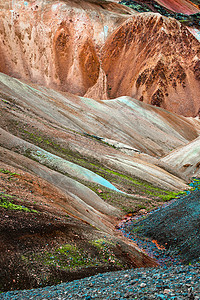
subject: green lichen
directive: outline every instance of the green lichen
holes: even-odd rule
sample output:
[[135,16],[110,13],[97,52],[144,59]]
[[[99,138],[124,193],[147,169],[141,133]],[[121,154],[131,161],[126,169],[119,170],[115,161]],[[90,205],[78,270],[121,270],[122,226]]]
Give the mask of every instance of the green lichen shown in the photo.
[[99,248],[104,248],[111,245],[114,246],[115,246],[115,244],[111,242],[104,239],[100,239],[92,241],[90,243],[95,246]]
[[51,251],[52,252],[45,251],[45,252],[34,255],[32,259],[35,261],[39,262],[47,266],[52,266],[65,270],[70,270],[72,269],[91,265],[91,264],[88,258],[81,249],[80,249],[74,245],[66,244],[59,248]]
[[99,266],[106,263],[116,263],[119,267],[120,262],[115,256],[111,248],[113,248],[114,244],[110,242],[100,239],[101,240],[90,241],[90,245],[98,249],[97,253],[92,255],[90,251],[81,248],[73,244],[65,244],[56,249],[52,249],[51,251],[45,251],[39,254],[35,254],[31,257],[23,256],[22,258],[25,262],[29,260],[42,264],[48,267],[51,266],[64,270],[69,270],[94,266]]
[[114,263],[122,266],[120,262],[116,257],[113,252],[113,247],[115,247],[115,244],[107,240],[103,239],[97,239],[99,240],[94,240],[90,242],[91,244],[97,248],[98,248],[99,252],[99,255],[104,262],[109,263]]
[[14,172],[10,172],[9,170],[4,169],[0,169],[0,173],[7,174],[11,176],[19,175],[18,176],[20,175]]
[[140,226],[134,227],[132,231],[133,233],[137,233],[137,232],[141,231],[144,226],[142,225]]
[[24,206],[15,204],[13,202],[15,198],[14,196],[7,194],[3,192],[0,192],[0,207],[5,208],[3,209],[14,210],[28,212],[33,213],[37,213],[37,211],[32,209],[30,209]]
[[3,99],[0,99],[1,101],[7,104],[9,104],[9,102]]
[[49,139],[41,138],[43,137],[37,135],[37,134],[30,132],[26,130],[24,130],[24,133],[28,135],[32,141],[34,141],[40,143],[44,143],[48,145],[51,144],[51,141],[47,140]]
[[[123,195],[120,196],[116,193],[96,184],[92,184],[86,181],[81,180],[68,174],[64,174],[82,183],[91,189],[107,202],[123,210],[124,212],[137,211],[139,204],[143,205],[148,210],[157,206],[162,202],[168,201],[180,194],[160,188],[145,181],[129,175],[127,172],[120,172],[117,170],[112,170],[104,165],[98,160],[80,153],[72,150],[68,147],[64,147],[55,141],[48,138],[35,130],[34,132],[28,132],[27,130],[23,130],[23,138],[39,146],[43,149],[62,158],[79,165],[90,170],[109,181],[119,189],[130,195],[123,196]],[[25,155],[34,160],[36,160],[28,149]],[[91,135],[85,134],[84,135],[91,139]],[[99,194],[98,189],[101,189],[103,192]],[[54,165],[54,170],[58,171],[55,166]],[[127,196],[129,200],[126,202]],[[152,203],[148,201],[152,199]],[[143,198],[147,199],[140,199]]]

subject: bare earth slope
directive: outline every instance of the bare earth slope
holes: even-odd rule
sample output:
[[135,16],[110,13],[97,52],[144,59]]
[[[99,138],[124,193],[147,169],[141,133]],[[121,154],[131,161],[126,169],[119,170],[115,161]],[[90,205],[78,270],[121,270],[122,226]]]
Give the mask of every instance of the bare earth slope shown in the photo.
[[[0,237],[1,241],[0,246],[0,287],[1,291],[38,287],[42,285],[50,285],[83,277],[110,270],[116,270],[129,267],[152,266],[157,264],[138,249],[136,245],[132,244],[121,237],[113,234],[111,227],[111,218],[107,225],[107,229],[99,223],[100,230],[81,219],[71,213],[77,208],[81,209],[81,203],[77,203],[72,212],[73,203],[75,204],[73,194],[69,195],[64,189],[55,186],[55,180],[49,181],[49,177],[54,174],[46,169],[45,172],[46,181],[26,168],[27,159],[22,159],[14,153],[8,153],[4,150],[1,154],[0,185]],[[33,162],[29,162],[30,167],[39,173],[39,167]],[[95,219],[98,219],[98,211]],[[110,232],[105,232],[109,229]],[[59,174],[57,178],[59,181]]]
[[200,139],[198,138],[193,141],[185,146],[179,148],[173,151],[168,155],[160,159],[168,164],[172,165],[183,173],[188,174],[193,174],[194,177],[200,177]]
[[[159,157],[167,154],[172,150],[189,142],[198,137],[198,132],[188,119],[168,112],[162,109],[145,104],[131,98],[126,97],[113,100],[100,102],[92,99],[82,98],[67,94],[66,95],[44,88],[38,86],[34,88],[17,80],[1,74],[1,97],[6,100],[0,102],[5,111],[1,119],[1,123],[3,128],[22,138],[32,137],[34,143],[34,136],[33,129],[23,129],[26,123],[32,122],[32,128],[38,128],[43,135],[49,130],[48,135],[55,137],[55,132],[57,137],[57,141],[60,141],[72,150],[78,151],[83,155],[85,154],[101,161],[107,165],[115,165],[115,168],[124,169],[134,175],[147,179],[146,172],[150,167],[152,175],[149,179],[153,184],[159,184],[158,178],[154,180],[153,174],[164,171],[154,166],[154,161],[153,157]],[[96,149],[88,143],[89,136],[109,138],[126,144],[130,147],[129,152],[131,156],[111,148]],[[164,186],[168,183],[175,187],[176,181],[159,176]],[[78,140],[72,137],[72,131],[76,131],[80,136]],[[53,130],[48,129],[50,122],[55,125]],[[43,119],[44,124],[42,125],[37,121],[38,117]],[[145,157],[146,161],[142,160],[144,154],[148,154],[149,158]],[[26,146],[23,151],[27,148],[30,156],[30,146]],[[7,148],[12,149],[11,145],[7,144]],[[143,164],[143,171],[139,166]],[[5,138],[5,144],[9,140]],[[64,141],[66,137],[68,142]],[[180,188],[177,181],[177,187]]]

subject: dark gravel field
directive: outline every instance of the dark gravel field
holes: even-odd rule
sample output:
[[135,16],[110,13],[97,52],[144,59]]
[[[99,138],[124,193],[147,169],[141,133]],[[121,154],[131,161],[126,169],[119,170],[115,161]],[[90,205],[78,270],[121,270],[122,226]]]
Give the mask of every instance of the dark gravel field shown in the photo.
[[191,184],[192,190],[183,195],[160,207],[150,213],[143,216],[139,219],[132,218],[125,223],[121,222],[120,230],[128,237],[138,244],[140,248],[143,248],[148,255],[156,258],[160,265],[167,266],[183,263],[190,264],[200,261],[200,180],[195,178]]
[[41,289],[35,289],[27,291],[21,291],[9,292],[0,295],[0,299],[5,300],[38,299],[36,300],[45,299],[88,299],[147,299],[178,299],[186,300],[184,299],[196,300],[200,299],[200,264],[196,264],[192,266],[176,266],[168,268],[138,269],[106,273],[68,283],[64,283],[56,286],[48,287]]

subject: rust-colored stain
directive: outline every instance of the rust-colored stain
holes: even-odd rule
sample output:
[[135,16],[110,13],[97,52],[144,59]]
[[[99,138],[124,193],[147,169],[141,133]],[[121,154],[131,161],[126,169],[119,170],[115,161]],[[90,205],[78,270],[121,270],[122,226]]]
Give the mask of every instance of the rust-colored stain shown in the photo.
[[159,244],[156,240],[153,240],[151,241],[155,244],[157,248],[161,250],[165,250],[165,247]]
[[79,61],[80,69],[85,90],[85,92],[92,86],[96,83],[99,76],[100,65],[98,57],[96,52],[95,47],[91,40],[87,39],[85,43],[82,46],[79,57]]
[[175,12],[180,13],[186,14],[188,15],[192,14],[197,13],[200,11],[199,7],[193,3],[191,2],[193,1],[185,0],[158,0],[157,2],[167,8]]

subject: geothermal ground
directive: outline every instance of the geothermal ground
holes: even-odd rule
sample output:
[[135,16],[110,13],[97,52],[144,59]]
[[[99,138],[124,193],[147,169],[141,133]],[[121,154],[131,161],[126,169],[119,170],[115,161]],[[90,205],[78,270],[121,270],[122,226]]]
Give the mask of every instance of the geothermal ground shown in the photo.
[[14,1],[12,7],[9,1],[0,2],[0,239],[0,299],[196,299],[200,299],[199,279],[200,243],[200,123],[199,119],[200,103],[200,76],[199,5],[188,1],[154,1],[148,2],[126,1],[127,6],[111,1],[52,1]]

